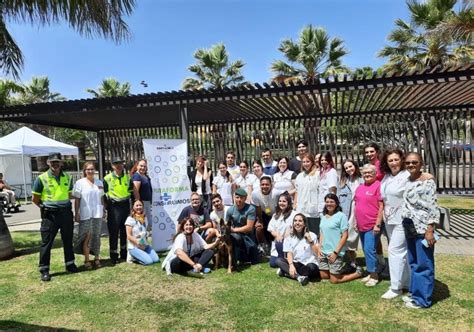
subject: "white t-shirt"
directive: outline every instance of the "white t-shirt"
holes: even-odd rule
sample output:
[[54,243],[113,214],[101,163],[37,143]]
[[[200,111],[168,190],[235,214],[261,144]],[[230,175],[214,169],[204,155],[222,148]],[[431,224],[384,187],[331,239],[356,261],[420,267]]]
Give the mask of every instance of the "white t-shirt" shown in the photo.
[[93,218],[103,218],[103,212],[104,208],[102,204],[102,197],[104,194],[103,184],[101,180],[95,179],[93,184],[88,181],[87,178],[82,178],[76,182],[73,189],[73,196],[80,199],[80,206],[79,210],[80,214],[80,220],[87,220]]
[[[288,236],[285,240],[283,244],[283,252],[291,252],[293,255],[293,261],[301,263],[305,265],[312,263],[319,265],[316,255],[313,251],[310,244],[306,240],[305,238],[299,239],[295,236]],[[317,243],[317,239],[316,235],[312,232],[310,232],[311,238],[314,243]]]
[[[196,171],[195,180],[196,186],[197,184],[197,188],[196,192],[200,195],[202,195],[202,175],[200,172]],[[206,193],[211,193],[211,189],[210,178],[209,176],[205,183],[205,187]]]
[[180,233],[175,239],[172,247],[162,264],[162,268],[166,270],[167,274],[171,274],[171,269],[170,264],[173,259],[177,257],[176,252],[179,249],[183,250],[190,257],[194,256],[203,250],[206,243],[204,239],[196,232],[193,232],[192,237],[192,243],[189,247],[186,240],[186,237],[184,233]]
[[229,206],[224,206],[224,209],[220,211],[212,210],[212,212],[210,214],[210,218],[215,228],[219,231],[220,231],[220,221],[222,220],[226,220],[225,218],[228,210],[229,208]]
[[299,173],[295,181],[295,186],[297,193],[297,211],[303,214],[307,217],[314,218],[319,216],[319,208],[318,210],[319,200],[318,196],[320,177],[317,171],[312,175],[310,175],[303,171],[304,172]]
[[408,184],[410,173],[406,170],[401,170],[398,174],[394,176],[390,174],[386,174],[382,180],[381,185],[381,192],[384,203],[384,221],[388,224],[394,225],[402,223],[402,216],[401,216],[403,204],[404,201],[403,196],[407,182]]
[[220,194],[222,198],[223,204],[229,206],[233,205],[232,194],[232,183],[225,178],[225,177],[220,174],[217,174],[213,179],[213,185],[215,185],[217,189],[217,193],[219,193]]
[[[133,218],[129,216],[126,220],[125,222],[125,226],[129,226],[132,227],[132,234],[139,242],[140,243],[146,246],[148,243],[146,239],[146,223],[142,224]],[[135,246],[132,242],[127,239],[127,249],[131,249],[135,248]]]
[[293,187],[292,179],[294,172],[290,170],[287,169],[284,173],[278,172],[273,175],[274,184],[274,188],[279,190],[283,192],[286,191],[290,191]]
[[252,201],[255,206],[261,208],[263,213],[267,214],[269,216],[273,215],[275,211],[276,207],[278,203],[278,199],[282,191],[274,189],[272,189],[270,193],[267,195],[263,195],[260,190],[253,192],[252,193]]
[[238,177],[240,176],[240,167],[237,165],[233,165],[235,166],[228,166],[227,169],[228,171],[231,175],[234,180]]
[[[278,219],[277,220],[274,214],[272,218],[270,221],[267,229],[269,233],[270,232],[275,231],[284,236],[286,232],[292,225],[294,217],[297,213],[296,211],[292,211],[289,216],[285,219],[282,213]],[[278,253],[275,246],[275,241],[272,241],[271,250],[271,256],[277,257]]]
[[243,189],[248,193],[247,190],[248,190],[248,186],[251,186],[253,189],[253,185],[256,180],[256,176],[254,174],[248,173],[245,177],[240,174],[240,176],[235,179],[234,182],[237,186]]
[[325,196],[329,193],[329,188],[334,187],[338,188],[337,187],[338,183],[338,178],[337,171],[333,168],[330,169],[330,170],[320,177],[319,188],[319,199],[318,210],[321,214],[325,206],[324,201]]

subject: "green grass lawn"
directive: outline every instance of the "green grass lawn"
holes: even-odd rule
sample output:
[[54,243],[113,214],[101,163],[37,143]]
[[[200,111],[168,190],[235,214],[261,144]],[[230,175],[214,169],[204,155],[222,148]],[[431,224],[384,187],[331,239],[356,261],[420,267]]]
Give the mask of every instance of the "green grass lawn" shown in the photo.
[[469,197],[449,196],[442,196],[438,197],[438,204],[443,207],[451,209],[472,210],[474,210],[474,197]]
[[[474,257],[447,255],[437,255],[435,302],[432,308],[424,310],[410,310],[405,308],[401,300],[387,301],[379,298],[388,288],[388,281],[384,281],[374,288],[368,288],[358,281],[340,285],[332,285],[327,282],[311,283],[304,288],[295,281],[278,277],[268,264],[255,265],[229,276],[224,268],[211,273],[204,279],[176,276],[168,278],[159,265],[145,267],[135,264],[122,263],[114,267],[106,266],[100,269],[73,274],[65,274],[62,262],[62,248],[53,249],[51,270],[53,279],[49,284],[40,282],[37,270],[39,233],[27,233],[13,232],[12,237],[21,255],[7,261],[0,261],[0,301],[1,305],[0,330],[9,329],[36,330],[42,329],[129,330],[181,330],[185,329],[278,330],[436,330],[466,331],[474,329]],[[103,238],[102,245],[104,257],[108,257],[107,250],[107,240]],[[82,266],[82,256],[77,256],[76,261]]]

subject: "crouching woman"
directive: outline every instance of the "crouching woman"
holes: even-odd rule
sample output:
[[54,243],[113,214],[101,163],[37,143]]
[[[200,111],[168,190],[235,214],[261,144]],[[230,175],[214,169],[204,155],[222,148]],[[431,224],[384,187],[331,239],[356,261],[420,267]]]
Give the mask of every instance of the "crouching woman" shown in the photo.
[[302,286],[306,286],[311,279],[316,281],[320,281],[320,274],[317,259],[318,248],[316,235],[308,230],[307,219],[303,214],[298,213],[294,216],[292,230],[289,236],[285,240],[283,246],[283,251],[287,254],[287,258],[278,258],[276,264],[279,266],[278,275],[287,277],[298,280]]
[[172,249],[171,249],[163,262],[162,266],[166,271],[168,275],[173,273],[184,274],[202,273],[203,269],[207,265],[214,255],[214,251],[212,249],[220,243],[219,239],[211,244],[206,243],[204,239],[195,231],[195,222],[189,217],[182,220],[178,227],[178,232],[174,237]]

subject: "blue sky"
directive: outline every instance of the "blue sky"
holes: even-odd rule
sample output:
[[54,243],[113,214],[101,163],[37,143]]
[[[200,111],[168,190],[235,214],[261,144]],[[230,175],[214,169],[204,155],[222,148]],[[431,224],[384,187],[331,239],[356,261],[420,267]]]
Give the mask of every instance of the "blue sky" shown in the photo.
[[[271,76],[269,66],[273,60],[283,58],[277,48],[282,39],[288,37],[296,39],[300,30],[307,24],[324,27],[331,37],[337,36],[343,39],[350,52],[344,59],[344,63],[351,68],[365,66],[380,67],[386,60],[377,58],[376,54],[386,42],[387,35],[393,28],[395,18],[408,18],[408,10],[404,0],[240,0],[202,1],[180,0],[137,0],[137,5],[132,15],[126,19],[133,34],[131,40],[118,45],[109,40],[99,39],[88,39],[81,36],[65,24],[42,27],[10,23],[9,29],[24,52],[26,65],[21,76],[22,81],[29,81],[32,76],[48,76],[51,81],[52,91],[60,93],[69,99],[90,98],[85,88],[96,88],[103,78],[111,77],[132,83],[132,93],[145,93],[178,90],[184,78],[190,75],[186,68],[194,62],[193,53],[197,48],[207,48],[216,43],[223,42],[229,51],[231,60],[242,59],[246,64],[243,71],[246,80],[259,83],[268,81]],[[139,84],[143,79],[149,84],[147,89]]]

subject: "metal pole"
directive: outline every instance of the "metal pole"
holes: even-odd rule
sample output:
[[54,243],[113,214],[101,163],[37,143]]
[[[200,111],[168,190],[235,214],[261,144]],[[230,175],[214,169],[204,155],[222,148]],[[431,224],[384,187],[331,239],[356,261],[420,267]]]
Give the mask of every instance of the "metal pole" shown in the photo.
[[99,179],[103,179],[105,175],[105,162],[104,143],[104,135],[103,133],[98,131],[99,132],[96,132],[98,144],[98,161]]
[[24,157],[24,153],[22,149],[22,163],[23,175],[24,189],[25,200],[24,202],[26,206],[27,202],[27,193],[26,180],[25,167],[24,162],[25,164]]

